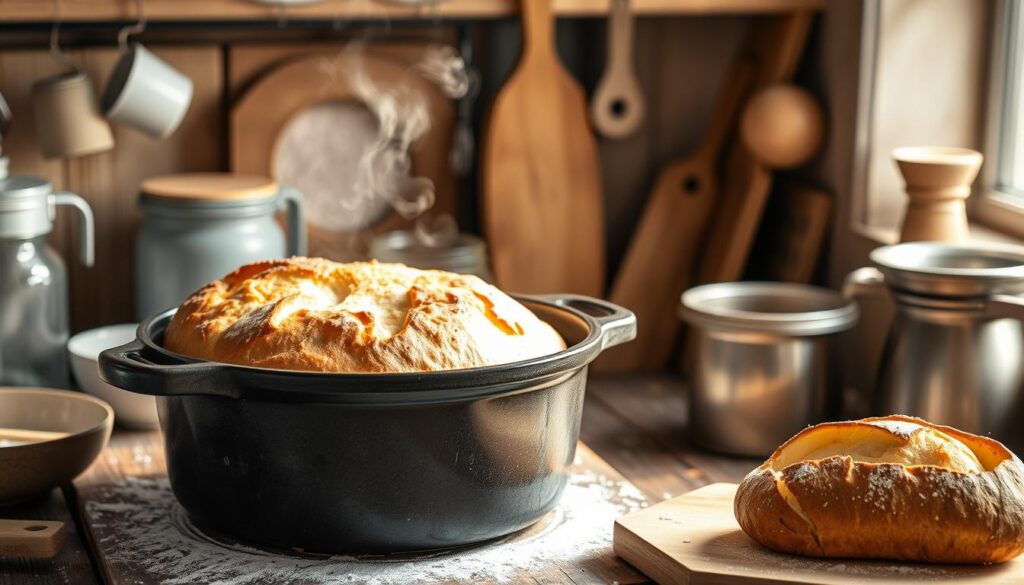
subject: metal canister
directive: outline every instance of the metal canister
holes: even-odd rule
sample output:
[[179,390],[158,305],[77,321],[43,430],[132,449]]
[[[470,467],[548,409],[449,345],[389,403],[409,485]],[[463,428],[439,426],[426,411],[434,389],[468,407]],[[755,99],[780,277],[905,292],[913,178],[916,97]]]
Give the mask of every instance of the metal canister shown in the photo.
[[700,286],[683,293],[681,315],[691,326],[692,362],[687,369],[690,375],[690,435],[697,444],[713,450],[737,455],[764,456],[806,425],[822,422],[836,411],[840,394],[840,371],[835,344],[835,335],[854,326],[858,313],[854,304],[832,290],[797,284],[757,282],[731,282]]
[[6,176],[7,160],[0,156],[0,385],[68,387],[70,382],[65,347],[69,335],[67,271],[61,258],[45,241],[52,228],[57,206],[68,205],[78,212],[79,254],[81,262],[90,267],[93,263],[93,216],[87,203],[76,194],[65,192],[54,192],[52,184],[40,178],[31,176]]
[[431,245],[422,241],[414,231],[397,230],[378,235],[372,241],[370,247],[370,257],[383,262],[397,262],[421,269],[435,269],[464,274],[473,274],[489,282],[494,280],[488,267],[486,246],[483,240],[470,234],[460,233],[445,241]]
[[869,257],[876,268],[864,267],[847,276],[846,291],[860,301],[874,296],[888,299],[896,306],[877,372],[877,385],[860,398],[876,414],[903,413],[973,433],[990,435],[1018,452],[1024,448],[1024,432],[1020,424],[1024,408],[1024,247],[979,243],[907,242],[875,249]]
[[[143,182],[139,202],[144,217],[137,238],[135,266],[136,317],[141,320],[159,311],[177,306],[198,288],[246,263],[306,253],[306,240],[300,193],[292,189],[279,187],[275,181],[264,177],[223,173],[197,173],[154,177]],[[288,241],[274,217],[276,212],[288,211]]]

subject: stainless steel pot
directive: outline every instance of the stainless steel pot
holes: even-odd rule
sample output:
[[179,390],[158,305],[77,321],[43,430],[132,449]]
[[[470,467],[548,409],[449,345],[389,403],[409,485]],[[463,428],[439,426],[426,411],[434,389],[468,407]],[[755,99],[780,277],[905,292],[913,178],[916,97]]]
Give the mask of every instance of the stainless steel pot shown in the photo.
[[499,537],[533,523],[554,507],[566,483],[578,436],[588,365],[605,348],[633,339],[636,319],[631,312],[603,301],[574,296],[524,297],[519,299],[560,333],[568,346],[563,352],[514,363],[447,371],[388,374],[355,374],[285,371],[198,361],[165,350],[160,342],[173,310],[156,316],[140,325],[137,342],[102,352],[101,371],[110,383],[133,392],[157,396],[171,486],[182,506],[201,521],[237,537],[274,546],[318,552],[391,552],[443,548]]
[[833,347],[835,334],[850,328],[858,318],[855,306],[834,291],[803,285],[780,283],[732,282],[695,287],[682,295],[681,316],[692,326],[693,362],[690,366],[690,432],[695,442],[707,448],[733,454],[755,456],[765,455],[806,425],[823,421],[835,411],[839,395],[837,357]]
[[485,242],[480,238],[469,234],[461,233],[450,239],[435,246],[424,244],[413,230],[395,230],[375,236],[370,245],[370,257],[383,262],[397,262],[421,269],[435,269],[464,274],[473,274],[489,282],[493,281],[487,262],[487,254]]
[[1024,449],[1024,435],[1019,422],[1024,414],[1024,298],[1016,295],[1024,289],[1024,248],[1016,246],[915,242],[877,248],[870,256],[875,268],[859,269],[847,278],[847,293],[853,297],[886,296],[894,300],[896,309],[881,360],[874,395],[867,399],[876,414],[904,413],[979,434],[990,434],[1017,450]]

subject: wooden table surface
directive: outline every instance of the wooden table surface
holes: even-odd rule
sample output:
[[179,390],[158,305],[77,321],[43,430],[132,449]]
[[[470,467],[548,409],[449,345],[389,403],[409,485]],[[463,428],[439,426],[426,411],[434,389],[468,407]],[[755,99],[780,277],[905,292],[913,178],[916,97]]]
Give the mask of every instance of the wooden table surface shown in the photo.
[[[737,482],[760,461],[719,456],[695,449],[684,437],[687,412],[684,390],[678,377],[666,374],[637,377],[592,377],[588,385],[580,439],[644,494],[650,502],[657,502],[714,482]],[[28,504],[0,509],[0,517],[62,520],[69,526],[69,537],[60,554],[52,560],[0,559],[0,584],[38,585],[59,583],[92,584],[112,582],[108,564],[83,528],[81,510],[96,488],[124,477],[159,477],[165,474],[162,444],[157,433],[116,431],[107,450],[87,472],[70,485]],[[608,581],[635,582],[631,567],[605,567]],[[556,582],[576,583],[581,581],[562,571]],[[545,576],[532,576],[532,582],[550,582]],[[612,565],[623,562],[610,557]],[[585,582],[594,582],[592,574]]]

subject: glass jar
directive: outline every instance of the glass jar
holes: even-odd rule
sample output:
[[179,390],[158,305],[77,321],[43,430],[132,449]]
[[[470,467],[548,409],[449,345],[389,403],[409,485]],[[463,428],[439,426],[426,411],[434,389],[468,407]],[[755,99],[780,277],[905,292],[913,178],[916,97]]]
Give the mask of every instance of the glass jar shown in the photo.
[[[67,192],[54,193],[50,183],[37,177],[0,175],[0,385],[57,387],[66,388],[70,386],[66,348],[69,332],[67,272],[63,260],[46,243],[58,205],[70,205],[79,212],[79,250],[82,263],[90,267],[93,262],[93,223],[91,209],[79,196]],[[0,173],[4,172],[5,165],[0,165]]]

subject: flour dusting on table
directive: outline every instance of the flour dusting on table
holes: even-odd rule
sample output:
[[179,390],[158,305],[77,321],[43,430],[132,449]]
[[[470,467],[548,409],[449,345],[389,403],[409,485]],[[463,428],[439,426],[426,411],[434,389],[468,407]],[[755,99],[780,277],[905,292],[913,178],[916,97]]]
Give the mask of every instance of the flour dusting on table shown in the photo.
[[613,520],[645,505],[644,497],[633,485],[588,471],[572,474],[558,507],[537,525],[511,537],[474,548],[398,560],[389,558],[303,557],[275,553],[243,545],[221,543],[194,528],[175,499],[166,478],[132,478],[98,489],[86,506],[86,514],[112,569],[121,564],[132,567],[131,573],[146,573],[147,581],[169,585],[204,583],[239,585],[254,583],[354,583],[381,584],[467,580],[512,581],[520,574],[546,566],[559,565],[610,554]]

